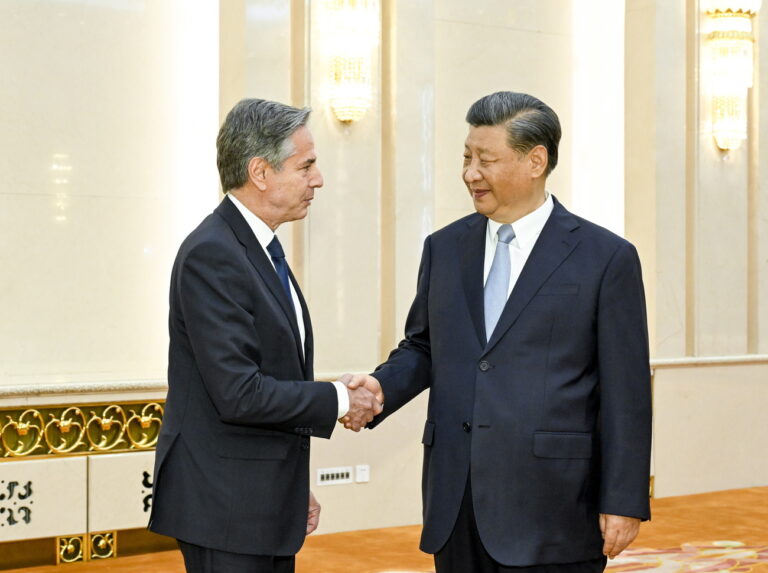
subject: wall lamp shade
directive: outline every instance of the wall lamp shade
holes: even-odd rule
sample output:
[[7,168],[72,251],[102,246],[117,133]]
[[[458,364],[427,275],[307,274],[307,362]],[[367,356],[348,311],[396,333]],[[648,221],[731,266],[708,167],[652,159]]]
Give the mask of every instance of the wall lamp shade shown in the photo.
[[380,33],[380,8],[378,0],[325,0],[322,6],[324,14],[321,31],[323,35],[329,62],[330,76],[330,105],[337,119],[343,122],[355,122],[363,118],[373,101],[373,74]]
[[712,124],[713,135],[718,148],[725,150],[738,149],[747,137],[748,106],[747,101],[748,90],[753,86],[754,66],[754,37],[752,23],[752,17],[757,14],[761,6],[761,0],[701,0],[701,7],[708,17],[705,38],[708,51],[711,86]]

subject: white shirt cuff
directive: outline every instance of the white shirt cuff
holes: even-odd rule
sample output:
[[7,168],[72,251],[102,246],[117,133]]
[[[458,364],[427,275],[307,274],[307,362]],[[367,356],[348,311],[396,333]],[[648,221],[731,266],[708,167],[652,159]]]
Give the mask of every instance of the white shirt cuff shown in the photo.
[[339,381],[332,382],[335,387],[337,392],[338,402],[338,412],[337,419],[341,418],[347,414],[349,410],[349,397],[346,385]]

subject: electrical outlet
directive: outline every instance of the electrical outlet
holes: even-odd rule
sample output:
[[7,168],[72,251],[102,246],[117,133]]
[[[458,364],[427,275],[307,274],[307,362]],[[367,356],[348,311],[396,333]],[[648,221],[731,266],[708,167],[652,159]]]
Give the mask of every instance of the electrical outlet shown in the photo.
[[366,464],[361,465],[357,465],[355,469],[356,471],[356,476],[355,481],[358,483],[366,483],[370,481],[370,465]]
[[353,483],[352,473],[354,469],[350,466],[343,466],[345,467],[323,468],[317,469],[317,485],[321,486],[326,485],[336,485]]

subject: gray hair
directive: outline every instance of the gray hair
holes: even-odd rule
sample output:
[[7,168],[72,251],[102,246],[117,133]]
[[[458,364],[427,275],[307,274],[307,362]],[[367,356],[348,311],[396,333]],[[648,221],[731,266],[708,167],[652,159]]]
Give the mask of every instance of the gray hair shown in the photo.
[[504,125],[506,129],[508,146],[520,153],[526,153],[538,145],[544,146],[548,153],[547,177],[552,171],[558,162],[558,147],[561,136],[561,128],[557,114],[548,106],[538,99],[528,94],[505,91],[491,94],[480,99],[471,106],[466,116],[466,121],[474,127]]
[[295,151],[289,138],[292,134],[307,123],[310,112],[309,108],[300,109],[276,102],[259,99],[243,99],[232,108],[220,129],[217,139],[217,164],[222,186],[224,192],[244,186],[248,179],[248,164],[253,157],[262,157],[274,170],[281,170],[284,161]]

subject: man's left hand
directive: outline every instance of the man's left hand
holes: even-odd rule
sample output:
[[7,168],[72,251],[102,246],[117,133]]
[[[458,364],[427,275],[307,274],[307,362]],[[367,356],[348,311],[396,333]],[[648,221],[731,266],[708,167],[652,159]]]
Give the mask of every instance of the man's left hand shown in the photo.
[[313,493],[310,490],[309,497],[309,502],[306,535],[308,535],[315,531],[318,526],[321,507],[317,501]]
[[638,534],[641,520],[637,518],[606,514],[600,514],[599,518],[600,528],[604,541],[603,554],[613,559],[621,553],[635,539]]

